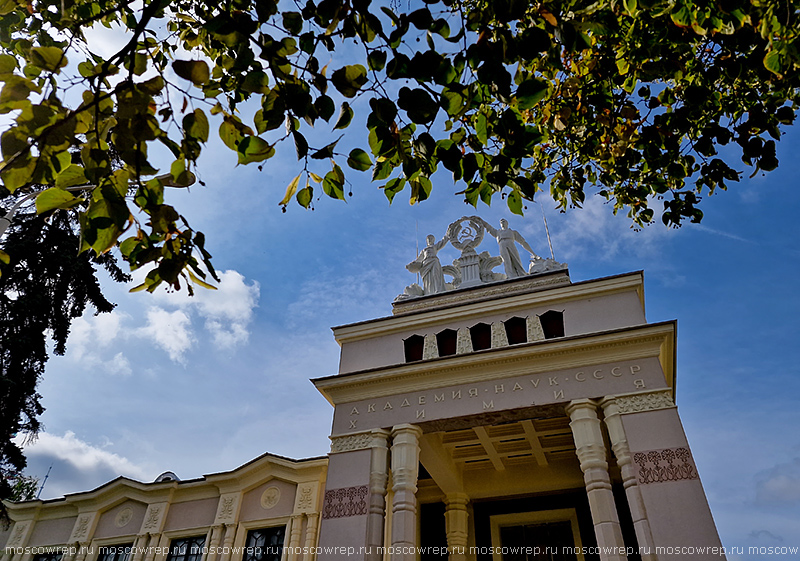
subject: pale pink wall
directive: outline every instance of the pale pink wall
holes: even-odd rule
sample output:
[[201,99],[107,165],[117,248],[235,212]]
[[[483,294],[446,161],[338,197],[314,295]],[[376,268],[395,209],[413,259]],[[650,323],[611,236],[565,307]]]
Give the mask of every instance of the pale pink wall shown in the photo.
[[[364,553],[358,550],[366,545],[367,514],[337,518],[321,518],[319,546],[350,547],[354,548],[355,554],[351,555],[343,554],[322,554],[318,556],[318,561],[358,561],[364,559]],[[330,454],[326,486],[326,491],[369,484],[369,477],[371,458],[371,450],[360,450],[348,452]]]
[[194,528],[212,525],[214,520],[218,503],[218,497],[191,501],[174,503],[169,506],[165,523],[165,530],[174,530],[190,528]]
[[[107,538],[128,535],[136,535],[141,527],[146,510],[146,504],[137,501],[129,500],[101,514],[94,536],[96,538]],[[125,508],[130,508],[132,512],[132,516],[129,522],[121,528],[117,527],[115,521],[117,514]]]
[[[721,547],[720,541],[699,476],[670,481],[642,482],[642,475],[639,471],[639,486],[654,540],[654,545],[669,548],[692,547]],[[676,408],[622,415],[622,422],[636,467],[636,452],[662,451],[666,449],[689,448]],[[658,560],[683,559],[687,556],[660,554]],[[696,554],[691,559],[721,559],[719,555],[704,555]],[[696,464],[690,458],[690,463],[696,475]]]
[[[351,372],[402,363],[405,361],[403,340],[413,335],[435,334],[445,329],[457,330],[462,327],[470,327],[480,323],[502,322],[512,317],[524,317],[542,314],[550,310],[564,311],[565,336],[590,333],[646,324],[645,316],[637,293],[632,290],[627,292],[608,295],[589,299],[550,304],[545,306],[525,307],[508,313],[490,314],[431,324],[424,329],[412,329],[383,336],[351,342],[342,345],[340,361],[340,373]],[[395,318],[388,318],[384,321],[391,321]]]
[[77,517],[60,518],[56,519],[39,521],[35,522],[33,531],[27,545],[32,546],[60,545],[66,543],[71,533],[76,521]]
[[[296,484],[287,482],[277,479],[273,479],[247,492],[243,497],[240,518],[241,521],[255,520],[291,515],[293,511],[296,491]],[[269,509],[262,508],[261,499],[262,495],[266,489],[275,486],[281,491],[278,503],[273,507]]]

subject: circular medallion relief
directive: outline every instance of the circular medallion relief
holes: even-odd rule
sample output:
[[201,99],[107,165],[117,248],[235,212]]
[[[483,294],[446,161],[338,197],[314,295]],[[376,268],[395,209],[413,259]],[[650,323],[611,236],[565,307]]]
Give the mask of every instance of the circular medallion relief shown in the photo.
[[261,497],[261,504],[262,508],[266,509],[270,509],[277,505],[280,499],[281,493],[280,488],[274,486],[266,488]]
[[133,514],[132,508],[126,507],[118,512],[115,519],[115,525],[119,528],[126,526],[132,518]]

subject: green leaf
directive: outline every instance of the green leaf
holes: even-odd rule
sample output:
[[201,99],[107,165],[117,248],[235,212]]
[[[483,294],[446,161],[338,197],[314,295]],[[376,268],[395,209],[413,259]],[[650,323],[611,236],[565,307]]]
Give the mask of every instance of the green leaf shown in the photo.
[[782,58],[780,54],[777,50],[771,50],[764,56],[763,61],[764,67],[771,72],[778,75],[781,75],[783,70],[782,62]]
[[516,97],[519,110],[525,110],[530,109],[545,97],[548,91],[548,83],[544,80],[536,78],[531,78],[522,82],[517,89]]
[[367,83],[367,69],[362,65],[358,64],[356,65],[349,65],[334,71],[331,77],[331,81],[338,91],[346,97],[351,98],[355,96],[363,85]]
[[385,196],[386,196],[390,204],[392,203],[394,197],[398,192],[402,191],[404,187],[406,182],[405,178],[399,177],[401,178],[394,178],[388,181],[383,187]]
[[364,150],[356,148],[350,152],[347,163],[350,167],[359,171],[367,171],[372,165],[370,157]]
[[340,136],[337,140],[318,150],[309,156],[313,159],[318,159],[318,160],[330,158],[333,156],[333,151],[335,147],[339,141],[342,137]]
[[292,135],[295,143],[296,152],[298,161],[302,159],[307,155],[308,151],[308,144],[304,136],[300,133],[296,131],[292,131]]
[[291,199],[297,191],[302,172],[293,179],[287,187],[284,198],[277,204],[281,205],[286,205]]
[[31,49],[30,54],[30,59],[33,64],[45,70],[58,73],[68,62],[63,50],[54,46],[39,46]]
[[382,70],[385,66],[387,58],[387,52],[378,50],[374,50],[368,54],[368,65],[371,70],[378,71]]
[[400,89],[397,104],[399,107],[405,110],[408,116],[414,123],[423,124],[433,121],[439,109],[438,105],[424,89],[419,88],[411,89],[404,87]]
[[414,179],[410,180],[411,190],[410,204],[413,205],[425,200],[429,197],[432,189],[432,185],[430,179],[424,176],[419,176]]
[[522,204],[522,199],[519,192],[514,188],[509,194],[507,198],[507,202],[508,206],[512,213],[522,216],[523,215]]
[[186,135],[196,139],[201,142],[207,142],[209,135],[209,122],[204,112],[198,108],[191,113],[186,115],[183,120],[183,127]]
[[313,197],[313,189],[308,183],[306,187],[298,191],[296,198],[297,202],[302,206],[307,209],[309,208],[311,201]]
[[57,209],[65,209],[72,208],[84,199],[76,197],[69,192],[59,188],[52,187],[39,194],[36,198],[36,204],[37,214],[41,214],[47,212]]
[[343,188],[344,188],[344,175],[340,167],[334,164],[333,170],[327,173],[323,180],[323,192],[330,197],[339,200],[345,200]]
[[274,147],[258,136],[247,136],[242,139],[237,148],[239,164],[246,164],[263,161],[274,156],[275,152]]
[[210,76],[209,68],[205,61],[189,61],[175,60],[172,65],[175,72],[179,77],[190,81],[196,85],[202,85],[208,83]]
[[354,113],[350,106],[347,102],[343,102],[341,108],[339,116],[337,121],[334,127],[334,130],[339,129],[343,129],[347,127],[350,123],[354,115]]
[[16,57],[9,54],[0,54],[0,74],[4,74],[11,73],[17,68],[17,62]]
[[483,113],[478,113],[475,122],[475,132],[478,139],[481,143],[485,145],[488,141],[488,134],[487,130],[488,126],[486,115]]
[[76,164],[70,164],[57,175],[55,184],[58,189],[63,189],[88,183],[83,167]]
[[226,117],[220,125],[219,130],[219,135],[224,144],[229,148],[236,151],[242,138],[242,134],[232,120]]

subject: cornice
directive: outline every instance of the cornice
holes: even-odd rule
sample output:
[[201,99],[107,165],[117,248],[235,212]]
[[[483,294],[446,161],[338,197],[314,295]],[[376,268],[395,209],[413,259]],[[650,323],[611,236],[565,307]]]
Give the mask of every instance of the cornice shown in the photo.
[[634,360],[652,357],[659,359],[668,385],[672,386],[674,382],[673,362],[676,324],[672,321],[597,333],[535,342],[428,360],[315,379],[313,383],[332,405],[412,391],[421,391],[456,384],[485,381],[580,367],[616,361]]
[[636,290],[644,311],[643,276],[642,271],[555,287],[537,287],[529,292],[521,294],[513,291],[511,296],[504,297],[500,294],[488,299],[478,301],[465,295],[463,301],[443,308],[423,309],[410,313],[376,319],[332,328],[336,339],[339,345],[365,339],[372,338],[442,322],[451,322],[455,320],[463,320],[490,314],[499,314],[514,311],[525,307],[542,306]]

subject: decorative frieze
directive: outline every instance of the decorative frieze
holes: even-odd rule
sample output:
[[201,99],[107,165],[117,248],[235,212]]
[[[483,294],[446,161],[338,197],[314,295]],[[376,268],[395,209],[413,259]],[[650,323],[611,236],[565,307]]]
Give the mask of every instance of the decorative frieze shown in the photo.
[[675,405],[672,399],[672,392],[668,389],[649,392],[645,392],[614,396],[621,414],[648,411],[674,407]]
[[637,469],[637,479],[640,484],[660,483],[699,479],[697,470],[688,447],[680,447],[633,453],[633,459]]
[[373,436],[370,432],[361,433],[335,437],[331,437],[331,453],[343,452],[360,450],[370,448]]
[[323,510],[322,515],[323,519],[340,518],[367,514],[368,510],[367,498],[369,494],[369,485],[357,486],[327,490],[324,495]]

